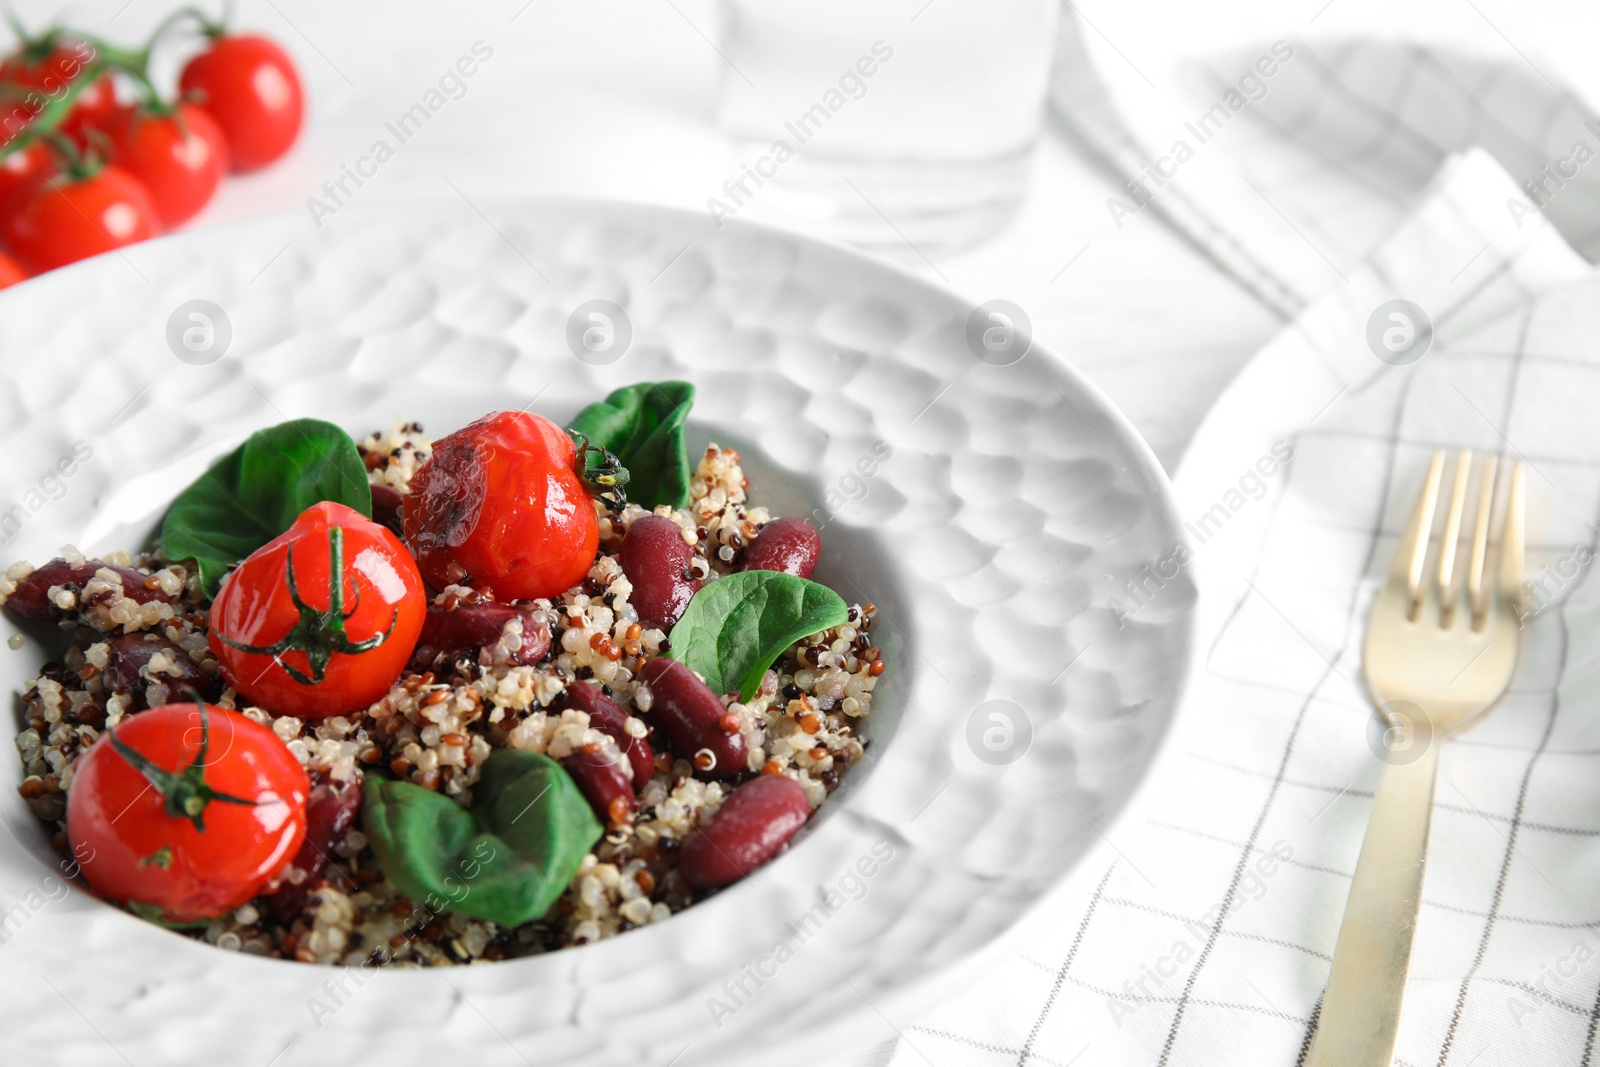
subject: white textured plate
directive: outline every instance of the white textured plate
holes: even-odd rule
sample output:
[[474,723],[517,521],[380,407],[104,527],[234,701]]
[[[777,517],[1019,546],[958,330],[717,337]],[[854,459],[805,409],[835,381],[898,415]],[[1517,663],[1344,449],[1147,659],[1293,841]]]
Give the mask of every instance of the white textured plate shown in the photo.
[[[17,762],[0,757],[0,912],[0,1027],[9,1061],[90,1064],[375,1064],[471,1060],[475,1064],[663,1064],[687,1047],[692,1064],[817,1059],[890,1032],[888,1021],[958,984],[1089,851],[1140,780],[1168,726],[1188,657],[1190,596],[1176,596],[1119,623],[1125,583],[1178,542],[1177,524],[1158,465],[1127,423],[1082,379],[1038,348],[1007,368],[980,363],[965,343],[970,304],[857,254],[770,230],[638,206],[524,201],[467,206],[459,202],[346,208],[317,230],[299,213],[159,241],[36,280],[0,296],[0,508],[26,520],[0,554],[40,562],[66,541],[93,553],[141,543],[169,498],[203,465],[255,429],[289,417],[322,416],[360,434],[405,415],[442,434],[493,408],[530,406],[560,421],[620,383],[680,376],[696,384],[695,430],[742,449],[758,502],[825,524],[822,578],[854,599],[877,601],[889,666],[871,718],[869,755],[789,853],[735,888],[670,920],[594,946],[495,966],[344,976],[335,970],[233,955],[162,932],[55,880],[55,859],[14,791]],[[608,367],[579,362],[565,344],[568,313],[594,297],[625,306],[634,331],[630,350]],[[232,322],[228,353],[210,366],[180,363],[165,342],[170,313],[193,298],[214,301]],[[966,739],[975,708],[1000,698],[1026,709],[1032,743],[1009,766],[980,761]],[[0,653],[0,687],[18,691],[41,655],[35,645]],[[94,451],[63,483],[43,477],[79,440]],[[894,452],[869,481],[851,475],[879,441]],[[314,1022],[312,997],[337,1011]]]

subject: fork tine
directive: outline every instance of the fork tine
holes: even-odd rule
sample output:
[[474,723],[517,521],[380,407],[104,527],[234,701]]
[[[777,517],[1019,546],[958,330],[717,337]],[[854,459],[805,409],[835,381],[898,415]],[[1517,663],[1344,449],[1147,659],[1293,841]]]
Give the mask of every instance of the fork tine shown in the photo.
[[1391,575],[1396,578],[1404,577],[1407,583],[1410,606],[1410,618],[1415,619],[1422,586],[1422,578],[1440,484],[1445,453],[1443,449],[1437,449],[1433,456],[1423,490],[1401,538]]
[[1473,629],[1480,629],[1487,609],[1487,591],[1483,584],[1486,561],[1489,525],[1491,521],[1499,458],[1491,454],[1486,459],[1481,479],[1472,546],[1467,575],[1467,595],[1473,619]]
[[1441,604],[1441,625],[1448,628],[1452,620],[1457,601],[1457,586],[1455,580],[1455,568],[1459,538],[1472,456],[1472,450],[1463,448],[1458,456],[1444,533],[1442,538],[1438,572],[1438,580]]
[[1520,608],[1523,595],[1525,556],[1525,499],[1523,462],[1519,459],[1513,468],[1504,529],[1502,537],[1499,579],[1500,593]]

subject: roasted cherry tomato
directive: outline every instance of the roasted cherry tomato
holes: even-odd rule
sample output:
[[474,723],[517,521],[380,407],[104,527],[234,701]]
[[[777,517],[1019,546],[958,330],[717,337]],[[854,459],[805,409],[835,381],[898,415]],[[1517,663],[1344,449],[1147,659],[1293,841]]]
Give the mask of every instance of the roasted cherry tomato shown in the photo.
[[518,411],[491,414],[436,442],[431,457],[414,474],[403,512],[405,536],[429,582],[438,588],[457,583],[491,588],[501,600],[556,597],[581,580],[592,565],[598,545],[598,525],[594,506],[578,474],[575,444],[562,429],[539,415]]
[[0,217],[0,238],[26,269],[39,273],[156,236],[159,231],[156,210],[144,185],[116,166],[105,166],[93,175],[77,180],[52,178],[37,183],[10,203]]
[[[95,58],[95,48],[86,42],[58,38],[23,48],[0,63],[0,80],[23,91],[18,105],[29,115],[36,115],[80,80]],[[83,146],[90,130],[102,129],[117,109],[114,87],[109,76],[102,73],[78,89],[71,109],[61,124],[61,131]]]
[[0,289],[5,289],[26,279],[28,275],[10,256],[0,253]]
[[112,156],[117,166],[145,184],[163,228],[175,227],[197,214],[210,200],[228,169],[227,144],[218,126],[208,113],[193,105],[181,104],[173,115],[155,114],[135,108],[122,109],[110,126]]
[[209,49],[192,58],[182,71],[179,85],[181,97],[204,108],[217,122],[227,142],[233,170],[242,172],[258,169],[286,154],[296,139],[303,120],[304,103],[301,82],[292,60],[278,45],[257,35],[215,37]]
[[52,155],[41,141],[35,140],[22,147],[11,151],[0,159],[0,209],[20,192],[57,173],[58,168]]
[[317,718],[364,709],[386,695],[410,659],[422,628],[427,597],[415,561],[393,533],[340,503],[322,502],[304,510],[289,530],[253,553],[226,579],[210,610],[210,645],[228,682],[250,701],[278,714]]
[[296,758],[271,730],[232,710],[183,702],[131,715],[96,741],[76,764],[67,804],[67,833],[84,874],[95,891],[148,917],[174,923],[188,923],[220,916],[250,900],[289,863],[304,840],[309,779]]

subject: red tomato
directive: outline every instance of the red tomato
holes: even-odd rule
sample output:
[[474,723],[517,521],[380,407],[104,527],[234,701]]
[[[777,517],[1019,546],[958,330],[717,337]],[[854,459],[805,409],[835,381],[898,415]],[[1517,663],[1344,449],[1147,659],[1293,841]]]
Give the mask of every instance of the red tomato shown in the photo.
[[295,141],[303,121],[304,99],[301,83],[292,60],[277,44],[256,35],[216,37],[208,50],[192,58],[184,68],[179,81],[180,96],[204,108],[215,118],[228,144],[233,170],[243,172],[257,169],[283,156]]
[[279,714],[317,718],[365,709],[386,695],[412,655],[425,619],[426,595],[415,561],[392,532],[343,505],[325,501],[305,509],[288,531],[250,555],[225,581],[210,611],[210,645],[228,682],[249,700]]
[[116,166],[106,166],[90,177],[75,181],[50,177],[18,195],[0,215],[0,234],[5,244],[26,268],[39,273],[156,236],[159,230],[155,208],[144,185]]
[[[28,49],[18,51],[0,63],[0,80],[27,90],[21,104],[27,111],[36,115],[77,81],[95,57],[95,48],[87,42],[58,40],[45,51],[37,53]],[[62,123],[61,131],[83,145],[90,129],[102,129],[117,109],[114,86],[108,75],[101,74],[77,92],[72,109]]]
[[36,140],[24,147],[11,152],[0,158],[0,205],[4,205],[20,191],[56,174],[58,168],[54,158],[43,143]]
[[501,599],[554,598],[582,580],[593,563],[598,545],[598,525],[594,506],[576,470],[576,447],[565,432],[542,416],[520,411],[491,414],[436,442],[431,457],[414,475],[403,512],[405,536],[429,582],[439,589],[454,582],[492,588]]
[[26,279],[28,275],[10,256],[0,253],[0,289],[5,289]]
[[68,837],[87,880],[97,893],[149,917],[175,922],[192,922],[222,915],[250,900],[289,863],[304,838],[309,780],[306,772],[273,731],[229,709],[184,703],[158,707],[128,717],[96,741],[76,764],[67,804]]
[[208,113],[191,104],[180,104],[175,115],[155,115],[132,108],[122,110],[111,125],[112,157],[116,165],[142,182],[149,192],[161,223],[167,228],[175,227],[195,215],[211,198],[227,170],[227,146],[220,129]]

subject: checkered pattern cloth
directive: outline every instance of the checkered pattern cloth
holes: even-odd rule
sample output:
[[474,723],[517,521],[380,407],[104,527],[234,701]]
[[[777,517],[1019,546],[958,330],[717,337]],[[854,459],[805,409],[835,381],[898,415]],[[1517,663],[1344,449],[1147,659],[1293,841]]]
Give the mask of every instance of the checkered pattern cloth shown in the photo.
[[[1554,210],[1514,219],[1504,207],[1519,187],[1487,150],[1448,155],[1381,242],[1356,262],[1338,258],[1333,287],[1300,305],[1289,326],[1250,363],[1207,418],[1175,480],[1193,559],[1186,568],[1199,592],[1197,666],[1181,717],[1139,806],[1109,835],[1109,853],[1035,920],[1026,947],[957,1000],[901,1025],[892,1065],[1304,1064],[1381,765],[1369,740],[1370,707],[1361,678],[1360,642],[1372,598],[1390,563],[1435,447],[1468,447],[1527,465],[1529,577],[1540,591],[1511,687],[1494,712],[1446,745],[1397,1064],[1448,1065],[1590,1064],[1600,1012],[1600,580],[1588,577],[1600,507],[1600,277],[1572,247]],[[1433,322],[1433,346],[1419,363],[1397,367],[1376,357],[1366,337],[1374,311],[1396,296],[1416,302]],[[1286,299],[1298,291],[1283,275],[1268,273]],[[1182,595],[1174,580],[1152,602]]]
[[[1177,80],[1188,93],[1179,111],[1188,121],[1128,119],[1089,52],[1077,20],[1063,19],[1052,92],[1052,110],[1065,131],[1120,178],[1138,180],[1149,206],[1271,306],[1290,317],[1334,285],[1407,216],[1448,156],[1479,146],[1497,160],[1518,185],[1505,199],[1518,201],[1515,218],[1544,214],[1573,248],[1592,262],[1600,259],[1600,119],[1575,91],[1550,80],[1548,72],[1518,53],[1487,59],[1437,47],[1366,40],[1312,41],[1290,39],[1191,62]],[[1194,162],[1170,162],[1178,140],[1195,153]],[[1130,91],[1138,82],[1118,63]],[[1491,209],[1514,218],[1504,201]]]

